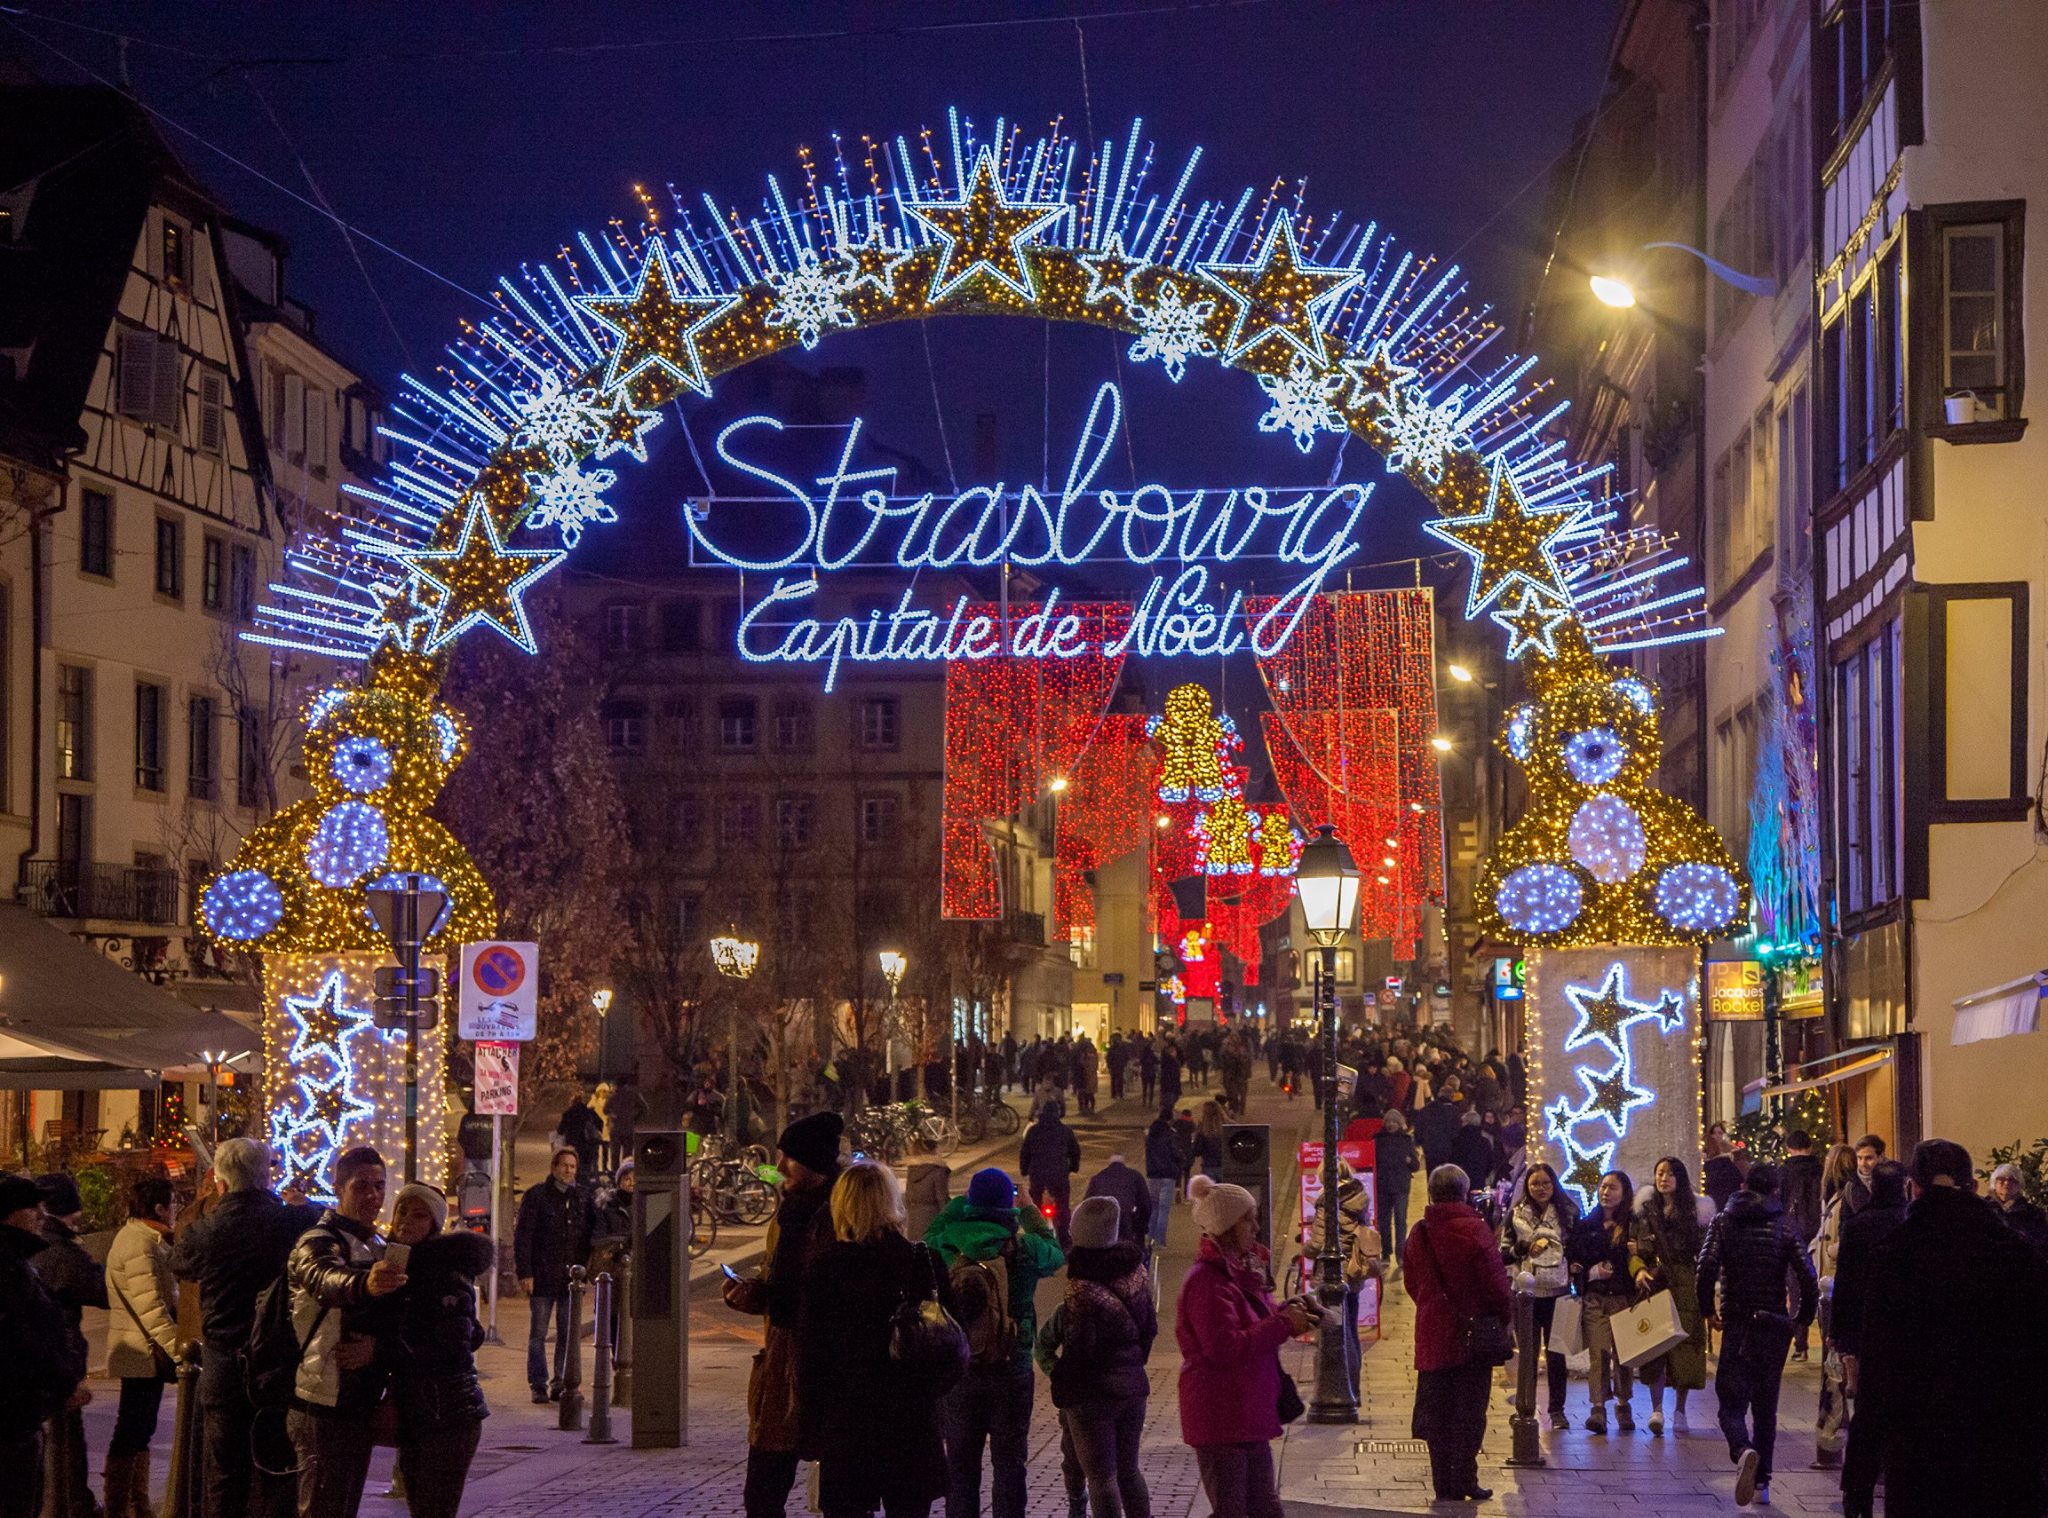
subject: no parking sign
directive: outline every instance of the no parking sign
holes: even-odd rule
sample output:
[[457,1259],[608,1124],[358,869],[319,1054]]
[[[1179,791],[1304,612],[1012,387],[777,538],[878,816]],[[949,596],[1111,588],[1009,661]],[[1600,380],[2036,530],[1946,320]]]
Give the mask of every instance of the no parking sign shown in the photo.
[[464,1039],[506,1042],[533,1040],[537,1030],[538,959],[536,943],[494,941],[463,945],[461,962],[458,1034]]

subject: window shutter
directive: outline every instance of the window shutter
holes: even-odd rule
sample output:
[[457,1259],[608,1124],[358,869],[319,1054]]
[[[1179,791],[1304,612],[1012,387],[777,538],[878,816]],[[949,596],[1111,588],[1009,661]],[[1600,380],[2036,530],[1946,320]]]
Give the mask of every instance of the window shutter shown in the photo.
[[304,379],[296,374],[287,372],[284,382],[284,429],[285,451],[292,462],[303,462],[306,448],[306,396]]
[[224,377],[218,373],[206,372],[201,375],[199,430],[198,446],[203,452],[220,453],[224,448],[225,429],[224,424],[225,389]]
[[117,407],[121,415],[147,421],[153,419],[155,402],[157,333],[141,330],[126,330],[119,334],[117,349]]
[[327,406],[325,393],[316,389],[308,391],[306,398],[306,448],[311,467],[317,472],[324,474],[327,461]]
[[159,426],[175,432],[180,426],[182,405],[182,355],[176,342],[159,334],[155,346],[155,376],[153,421]]

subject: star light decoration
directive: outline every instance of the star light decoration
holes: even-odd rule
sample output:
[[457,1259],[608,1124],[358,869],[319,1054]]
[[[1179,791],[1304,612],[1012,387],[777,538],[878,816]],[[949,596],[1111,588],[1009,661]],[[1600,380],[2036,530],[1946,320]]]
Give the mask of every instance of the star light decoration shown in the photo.
[[1284,374],[1259,373],[1256,379],[1272,403],[1257,424],[1262,434],[1288,430],[1301,453],[1311,452],[1319,432],[1346,432],[1347,423],[1332,403],[1349,383],[1342,374],[1328,374],[1313,367],[1305,357],[1296,354]]
[[1083,298],[1084,305],[1113,300],[1121,301],[1126,311],[1135,311],[1138,304],[1131,282],[1134,276],[1149,266],[1145,259],[1126,256],[1123,237],[1120,231],[1112,233],[1101,251],[1079,254],[1076,261],[1088,272],[1089,284]]
[[[1632,1112],[1655,1101],[1655,1093],[1634,1084],[1630,1030],[1644,1022],[1656,1022],[1665,1037],[1683,1028],[1685,1019],[1683,1000],[1666,990],[1655,1002],[1641,1002],[1628,995],[1626,966],[1618,960],[1610,965],[1598,985],[1568,984],[1563,993],[1580,1018],[1563,1043],[1567,1052],[1596,1044],[1613,1058],[1605,1068],[1581,1062],[1571,1072],[1584,1089],[1584,1099],[1576,1104],[1563,1096],[1543,1109],[1546,1135],[1565,1150],[1568,1170],[1561,1183],[1577,1194],[1584,1209],[1592,1208],[1600,1177],[1611,1167],[1618,1143],[1627,1137]],[[1590,1147],[1579,1142],[1576,1131],[1596,1120],[1605,1124],[1614,1141]]]
[[332,1161],[346,1146],[350,1128],[368,1122],[377,1109],[357,1091],[352,1040],[373,1030],[372,1009],[347,1003],[345,974],[339,969],[330,972],[311,996],[287,996],[282,1000],[292,1029],[287,1056],[296,1075],[289,1089],[296,1092],[296,1103],[274,1103],[270,1115],[270,1140],[288,1168],[287,1183],[314,1197],[333,1197]]
[[703,395],[711,394],[696,338],[741,303],[738,296],[688,293],[677,284],[664,242],[651,239],[635,286],[630,293],[578,296],[575,303],[609,330],[616,340],[602,385],[607,393],[629,384],[650,370],[665,374]]
[[1006,291],[1028,305],[1037,303],[1037,288],[1025,254],[1026,246],[1067,213],[1064,201],[1012,201],[1006,192],[996,168],[993,148],[982,147],[958,200],[907,203],[908,211],[944,244],[926,297],[934,304],[953,296],[978,279],[984,282],[975,288],[984,295]]
[[368,589],[380,608],[370,627],[382,642],[390,642],[407,653],[419,651],[423,639],[430,638],[439,613],[439,601],[422,595],[423,582],[415,572],[400,582],[376,582]]
[[567,554],[559,550],[507,550],[484,500],[471,501],[459,538],[451,549],[401,551],[394,556],[411,568],[420,579],[443,593],[438,617],[423,651],[431,654],[479,624],[490,626],[529,654],[538,650],[522,599],[524,592],[563,561]]
[[1557,539],[1580,519],[1580,509],[1573,505],[1531,510],[1504,463],[1496,463],[1491,473],[1485,510],[1475,514],[1424,521],[1424,530],[1468,556],[1474,562],[1465,615],[1470,620],[1517,584],[1569,605],[1570,600],[1552,551]]
[[1524,586],[1515,604],[1510,607],[1505,596],[1489,618],[1509,633],[1506,657],[1512,662],[1533,651],[1546,660],[1557,657],[1556,637],[1560,629],[1572,620],[1572,608],[1531,587]]
[[800,249],[794,269],[769,273],[768,282],[777,297],[764,322],[771,329],[793,328],[803,349],[814,349],[827,329],[853,327],[857,320],[844,303],[864,278],[857,263],[840,257],[825,263],[813,248]]
[[659,411],[636,407],[628,390],[621,388],[612,392],[608,403],[595,417],[600,434],[595,447],[595,457],[601,461],[623,452],[639,463],[647,462],[648,454],[645,434],[661,423]]
[[1329,268],[1309,263],[1302,257],[1291,212],[1282,211],[1275,219],[1256,258],[1248,264],[1209,260],[1197,264],[1198,274],[1228,299],[1235,309],[1230,331],[1223,347],[1225,359],[1234,361],[1276,338],[1320,369],[1329,365],[1322,327],[1332,307],[1363,277],[1358,271]]
[[1186,301],[1177,285],[1170,281],[1163,283],[1152,304],[1134,307],[1131,312],[1141,334],[1127,354],[1136,363],[1158,358],[1169,380],[1177,385],[1182,379],[1187,361],[1193,357],[1214,357],[1219,349],[1206,330],[1216,311],[1215,301],[1206,300]]

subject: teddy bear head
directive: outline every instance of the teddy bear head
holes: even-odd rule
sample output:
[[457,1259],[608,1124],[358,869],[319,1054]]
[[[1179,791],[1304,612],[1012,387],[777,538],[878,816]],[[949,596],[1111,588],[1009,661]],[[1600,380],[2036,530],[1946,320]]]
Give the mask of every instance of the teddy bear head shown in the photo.
[[466,732],[460,719],[446,708],[399,692],[360,687],[334,687],[315,697],[307,708],[303,751],[308,780],[319,803],[327,808],[355,803],[403,816],[423,813],[431,804],[466,751]]
[[1539,688],[1538,698],[1509,710],[1498,741],[1503,751],[1526,768],[1530,789],[1583,800],[1599,793],[1630,794],[1649,788],[1662,754],[1654,686],[1637,674],[1594,668],[1573,679]]

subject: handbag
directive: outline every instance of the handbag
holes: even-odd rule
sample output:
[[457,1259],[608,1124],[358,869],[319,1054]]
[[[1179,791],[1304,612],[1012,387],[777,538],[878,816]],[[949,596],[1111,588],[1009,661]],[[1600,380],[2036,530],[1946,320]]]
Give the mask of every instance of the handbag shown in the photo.
[[1279,1385],[1276,1410],[1279,1420],[1283,1427],[1297,1421],[1306,1410],[1294,1378],[1284,1368],[1279,1371]]
[[176,1383],[178,1376],[178,1361],[158,1343],[145,1326],[117,1281],[112,1281],[110,1276],[110,1282],[118,1298],[151,1350],[157,1380],[166,1383]]
[[[1458,1323],[1457,1332],[1466,1353],[1466,1362],[1495,1366],[1505,1365],[1513,1356],[1513,1338],[1509,1320],[1498,1314],[1467,1315],[1457,1311],[1453,1303]],[[1450,1286],[1424,1224],[1418,1224],[1413,1232],[1420,1237],[1448,1301],[1450,1297]]]
[[925,1284],[912,1296],[909,1289],[890,1317],[889,1350],[891,1361],[901,1367],[912,1379],[929,1385],[935,1395],[942,1395],[960,1383],[968,1373],[969,1345],[965,1332],[940,1301],[936,1264],[931,1250],[921,1243],[915,1246],[914,1273],[922,1276]]
[[1585,1350],[1582,1316],[1582,1300],[1574,1294],[1555,1299],[1549,1337],[1549,1350],[1568,1358]]

